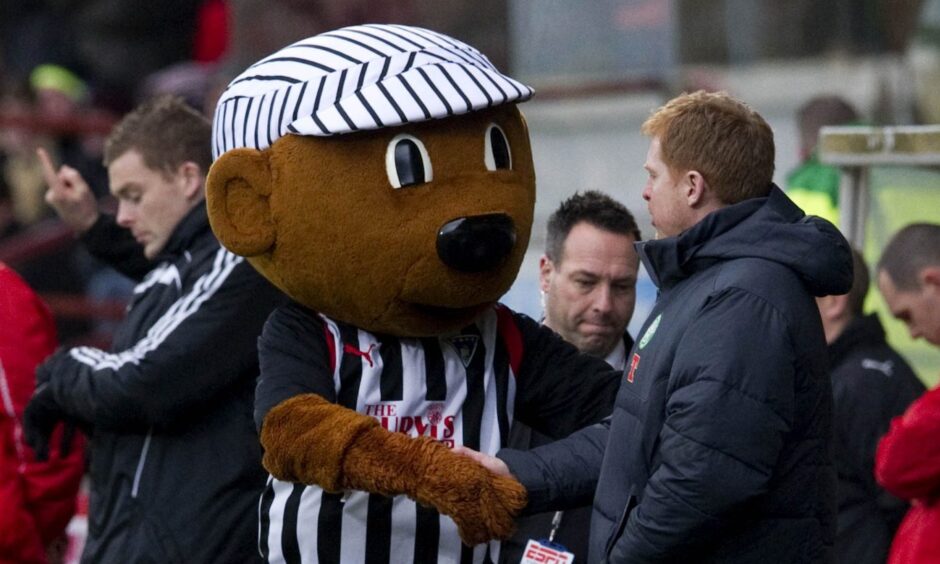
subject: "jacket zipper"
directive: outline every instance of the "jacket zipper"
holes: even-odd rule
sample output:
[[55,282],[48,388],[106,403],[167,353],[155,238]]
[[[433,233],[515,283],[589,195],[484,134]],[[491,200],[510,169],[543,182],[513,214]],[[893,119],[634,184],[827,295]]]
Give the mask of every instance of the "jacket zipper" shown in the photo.
[[136,469],[131,493],[131,497],[136,499],[138,495],[138,491],[141,477],[148,453],[152,435],[152,427],[148,432],[143,445],[139,461]]

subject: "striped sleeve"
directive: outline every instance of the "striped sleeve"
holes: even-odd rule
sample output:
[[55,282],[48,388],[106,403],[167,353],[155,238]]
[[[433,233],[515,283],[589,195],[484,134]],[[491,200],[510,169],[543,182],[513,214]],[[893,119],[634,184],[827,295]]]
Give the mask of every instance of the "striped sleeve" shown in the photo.
[[337,355],[336,344],[340,342],[322,318],[297,303],[292,302],[275,310],[266,323],[258,344],[260,367],[260,375],[255,398],[255,421],[259,431],[267,413],[278,404],[299,394],[316,393],[330,401],[337,401],[334,375]]

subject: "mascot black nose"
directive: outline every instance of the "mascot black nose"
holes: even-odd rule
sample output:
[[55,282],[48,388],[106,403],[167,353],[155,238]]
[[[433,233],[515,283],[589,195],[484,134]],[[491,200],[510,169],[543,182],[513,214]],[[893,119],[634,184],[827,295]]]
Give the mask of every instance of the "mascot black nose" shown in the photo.
[[437,239],[437,252],[441,260],[450,267],[463,272],[483,272],[499,266],[510,254],[515,244],[516,235],[512,218],[503,214],[491,214],[487,215],[456,219],[447,223],[440,229]]

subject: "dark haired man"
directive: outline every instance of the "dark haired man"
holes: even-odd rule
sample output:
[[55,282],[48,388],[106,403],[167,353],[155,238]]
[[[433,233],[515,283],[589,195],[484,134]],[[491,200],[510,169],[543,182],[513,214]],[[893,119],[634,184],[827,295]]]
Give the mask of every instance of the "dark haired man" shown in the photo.
[[940,224],[918,223],[906,226],[893,236],[884,250],[878,265],[878,285],[893,316],[904,322],[908,326],[912,339],[922,338],[940,348]]
[[633,342],[624,331],[634,311],[639,260],[633,244],[640,240],[640,233],[633,215],[620,203],[597,191],[588,191],[569,198],[553,213],[548,222],[545,253],[540,260],[540,287],[543,294],[545,314],[544,323],[585,353],[604,358],[615,368],[624,369],[626,354]]
[[63,220],[75,230],[92,253],[138,280],[126,317],[115,334],[111,352],[83,346],[57,353],[37,370],[37,388],[24,416],[26,439],[34,446],[45,443],[58,420],[71,421],[91,430],[91,490],[88,537],[82,559],[86,562],[249,562],[258,559],[256,504],[265,482],[260,449],[252,421],[254,383],[258,372],[256,341],[267,316],[282,298],[246,261],[221,248],[209,227],[204,202],[205,176],[211,161],[211,124],[177,98],[160,98],[139,106],[115,127],[104,148],[111,193],[118,199],[117,219],[99,212],[88,185],[74,169],[64,166],[56,172],[46,154],[40,153],[49,187],[46,198]]
[[868,268],[860,254],[853,249],[853,286],[848,294],[819,297],[817,301],[828,347],[834,404],[833,430],[834,442],[834,459],[838,477],[837,500],[838,506],[835,551],[837,562],[882,564],[886,561],[892,538],[907,509],[907,503],[889,494],[876,483],[873,471],[875,450],[879,440],[886,432],[892,418],[900,414],[923,393],[924,387],[905,360],[886,342],[884,330],[876,314],[864,315],[863,306],[870,283]]
[[[640,240],[640,233],[634,217],[621,203],[598,191],[586,191],[572,196],[561,203],[548,220],[545,253],[540,260],[540,282],[544,311],[543,324],[553,329],[582,352],[605,359],[613,367],[623,372],[633,340],[625,330],[634,312],[639,259],[633,244]],[[502,562],[514,564],[519,561],[528,540],[547,538],[554,529],[554,541],[560,543],[575,555],[575,561],[586,560],[591,505],[586,505],[562,512],[548,512],[519,519],[517,534],[504,543],[500,558]],[[516,422],[511,430],[509,448],[527,449],[548,443],[552,439]]]
[[[891,493],[912,503],[900,525],[891,546],[888,562],[892,564],[936,562],[940,554],[940,504],[937,499],[940,488],[940,388],[934,388],[921,396],[903,414],[892,421],[888,432],[877,446],[875,471],[878,482]],[[912,338],[922,338],[940,348],[940,224],[919,223],[906,226],[893,236],[884,250],[878,265],[878,285],[892,315],[907,324]]]

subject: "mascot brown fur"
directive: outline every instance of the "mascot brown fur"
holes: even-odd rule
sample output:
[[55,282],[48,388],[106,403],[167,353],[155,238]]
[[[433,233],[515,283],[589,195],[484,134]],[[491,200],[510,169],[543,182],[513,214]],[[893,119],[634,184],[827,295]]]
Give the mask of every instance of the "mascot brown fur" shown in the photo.
[[[319,531],[313,556],[322,561],[353,559],[352,554],[381,554],[390,562],[404,557],[387,546],[375,549],[372,530],[392,527],[372,517],[394,511],[373,496],[405,496],[416,501],[417,520],[389,532],[391,547],[403,536],[413,546],[406,560],[447,560],[469,550],[473,562],[494,556],[495,547],[468,547],[511,535],[514,517],[526,503],[525,491],[515,480],[494,475],[471,460],[449,452],[455,443],[494,453],[504,439],[513,415],[557,437],[602,418],[609,411],[617,380],[601,361],[581,356],[551,332],[495,303],[515,279],[529,240],[535,199],[535,179],[526,125],[514,102],[526,99],[532,90],[497,73],[477,51],[441,34],[402,26],[357,26],[310,39],[310,45],[354,60],[341,73],[361,73],[358,89],[346,98],[338,93],[355,78],[343,75],[328,106],[318,97],[304,110],[303,91],[291,98],[298,81],[256,65],[231,84],[216,113],[215,161],[208,178],[207,197],[211,225],[225,247],[247,258],[255,268],[298,303],[272,316],[260,344],[262,371],[256,402],[266,467],[274,479],[262,501],[262,551],[269,560],[287,559],[287,551],[305,551],[303,533],[284,545],[265,527],[285,527],[308,508],[306,494],[287,495],[278,483],[317,485],[310,526]],[[437,403],[431,403],[430,383],[413,403],[420,414],[404,417],[409,390],[431,378],[428,360],[412,375],[405,360],[430,347],[440,351],[442,372],[478,370],[481,405],[466,409],[476,383],[459,386],[449,379]],[[369,493],[355,519],[369,523],[365,539],[346,539],[347,522],[336,515],[357,513],[354,497],[329,497],[355,490]],[[452,519],[465,546],[452,557],[446,548],[447,523],[421,517],[425,505]],[[323,524],[329,503],[342,526],[342,548],[325,548]],[[382,372],[371,400],[360,382],[380,367],[398,366],[398,397]],[[491,418],[494,438],[469,441],[468,412],[480,419]],[[309,54],[295,44],[258,65],[288,65]],[[432,53],[431,67],[445,59],[443,76],[429,66],[422,71],[407,40]],[[363,60],[356,42],[368,43],[373,52],[392,44],[385,65]],[[324,90],[337,69],[317,59],[320,74],[319,87]],[[274,74],[286,79],[282,99],[269,83]],[[329,112],[338,107],[344,120],[328,122]],[[391,415],[409,424],[391,428]],[[404,78],[391,77],[397,60]]]
[[[516,276],[528,243],[535,199],[534,173],[526,126],[516,106],[510,105],[484,111],[392,129],[349,134],[341,138],[285,136],[264,153],[249,148],[229,151],[213,165],[209,201],[212,226],[228,249],[247,258],[259,271],[296,300],[321,313],[352,322],[371,331],[406,336],[429,336],[464,328],[508,290]],[[498,268],[479,272],[458,271],[440,261],[436,250],[440,227],[455,219],[500,213],[512,219],[517,237],[511,253]],[[405,132],[422,141],[433,164],[433,181],[397,190],[390,189],[386,168],[386,149],[392,138]],[[502,127],[513,153],[513,170],[488,171],[484,165],[484,136],[491,122]]]

